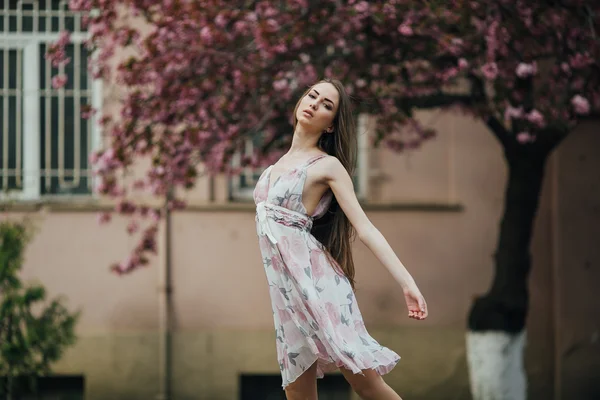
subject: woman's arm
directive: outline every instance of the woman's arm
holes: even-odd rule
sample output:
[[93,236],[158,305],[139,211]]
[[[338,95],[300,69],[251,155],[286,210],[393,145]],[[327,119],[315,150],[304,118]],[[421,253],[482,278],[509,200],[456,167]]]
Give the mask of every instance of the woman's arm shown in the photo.
[[418,319],[425,319],[428,313],[426,303],[413,278],[399,259],[387,241],[377,228],[370,221],[360,205],[356,196],[351,178],[346,170],[336,157],[328,157],[322,161],[325,172],[325,180],[333,192],[341,208],[355,229],[359,238],[373,253],[377,258],[389,271],[403,289],[409,312],[409,316]]
[[323,165],[327,171],[325,180],[333,192],[340,206],[349,220],[356,230],[357,234],[360,239],[373,253],[378,259],[390,272],[393,276],[403,288],[414,285],[414,280],[397,256],[387,241],[377,228],[370,221],[358,202],[350,175],[336,157],[330,157],[322,163],[326,162],[331,165]]

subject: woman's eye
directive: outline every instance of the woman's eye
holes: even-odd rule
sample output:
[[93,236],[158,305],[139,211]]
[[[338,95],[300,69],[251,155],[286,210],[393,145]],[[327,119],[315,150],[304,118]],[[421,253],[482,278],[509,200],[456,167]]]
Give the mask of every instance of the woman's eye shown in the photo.
[[309,97],[314,99],[316,97],[314,95],[310,94],[309,93]]

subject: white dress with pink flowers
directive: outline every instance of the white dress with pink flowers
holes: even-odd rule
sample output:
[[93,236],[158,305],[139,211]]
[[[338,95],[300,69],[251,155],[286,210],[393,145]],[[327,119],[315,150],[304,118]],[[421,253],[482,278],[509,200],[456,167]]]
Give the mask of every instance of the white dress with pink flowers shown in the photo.
[[276,334],[277,354],[284,388],[295,380],[317,360],[317,377],[323,377],[323,373],[344,367],[358,374],[365,369],[374,369],[380,374],[386,374],[396,365],[400,358],[396,353],[381,345],[368,334],[350,284],[336,263],[331,263],[324,253],[324,248],[310,232],[313,220],[324,215],[332,199],[331,190],[324,195],[313,215],[309,217],[302,202],[302,195],[308,167],[326,155],[319,155],[311,158],[299,166],[284,172],[275,182],[270,183],[271,165],[262,173],[254,190],[254,198],[257,208],[256,220],[259,243],[270,292]]

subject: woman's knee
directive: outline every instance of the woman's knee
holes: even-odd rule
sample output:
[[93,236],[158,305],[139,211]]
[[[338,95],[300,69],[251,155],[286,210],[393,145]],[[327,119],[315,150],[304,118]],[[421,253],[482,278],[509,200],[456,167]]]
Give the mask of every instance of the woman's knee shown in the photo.
[[351,385],[354,391],[361,399],[366,400],[376,399],[381,389],[380,385],[384,382],[374,382],[368,381],[366,382],[362,382],[358,384]]
[[294,382],[285,387],[286,400],[316,400],[317,398],[316,382],[312,383],[306,382]]
[[352,389],[360,398],[365,400],[376,399],[385,384],[381,376],[374,371],[369,370],[367,371],[363,371],[364,375],[358,374],[352,374],[352,372],[344,373],[345,376]]
[[317,400],[316,368],[316,362],[293,382],[286,386],[285,391],[287,400]]

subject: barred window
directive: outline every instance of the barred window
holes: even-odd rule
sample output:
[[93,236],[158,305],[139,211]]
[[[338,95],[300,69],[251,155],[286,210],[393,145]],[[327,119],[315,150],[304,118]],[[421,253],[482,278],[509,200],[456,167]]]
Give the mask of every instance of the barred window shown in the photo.
[[[358,118],[358,148],[357,167],[353,179],[354,189],[359,200],[366,200],[368,191],[368,173],[369,133],[374,119],[370,116],[362,113]],[[253,168],[247,167],[241,174],[231,177],[229,182],[230,196],[230,200],[235,201],[248,201],[252,200],[253,189],[265,168]],[[259,139],[249,139],[246,140],[246,145],[244,151],[245,155],[251,155],[254,147]],[[238,167],[241,158],[241,154],[236,154],[233,158],[233,165]]]
[[[93,81],[88,71],[89,54],[83,43],[87,35],[81,24],[81,15],[68,10],[68,1],[51,1],[13,0],[4,2],[0,12],[0,64],[3,68],[0,77],[0,195],[27,200],[34,200],[44,196],[87,195],[92,192],[91,172],[88,165],[89,153],[100,145],[100,136],[93,118],[85,119],[81,117],[81,108],[87,104],[99,109],[100,101],[100,82]],[[55,68],[45,57],[47,46],[58,38],[60,32],[66,29],[72,32],[72,43],[66,47],[67,56],[72,60],[68,65]],[[51,79],[58,73],[66,75],[69,82],[61,89],[52,88]]]

